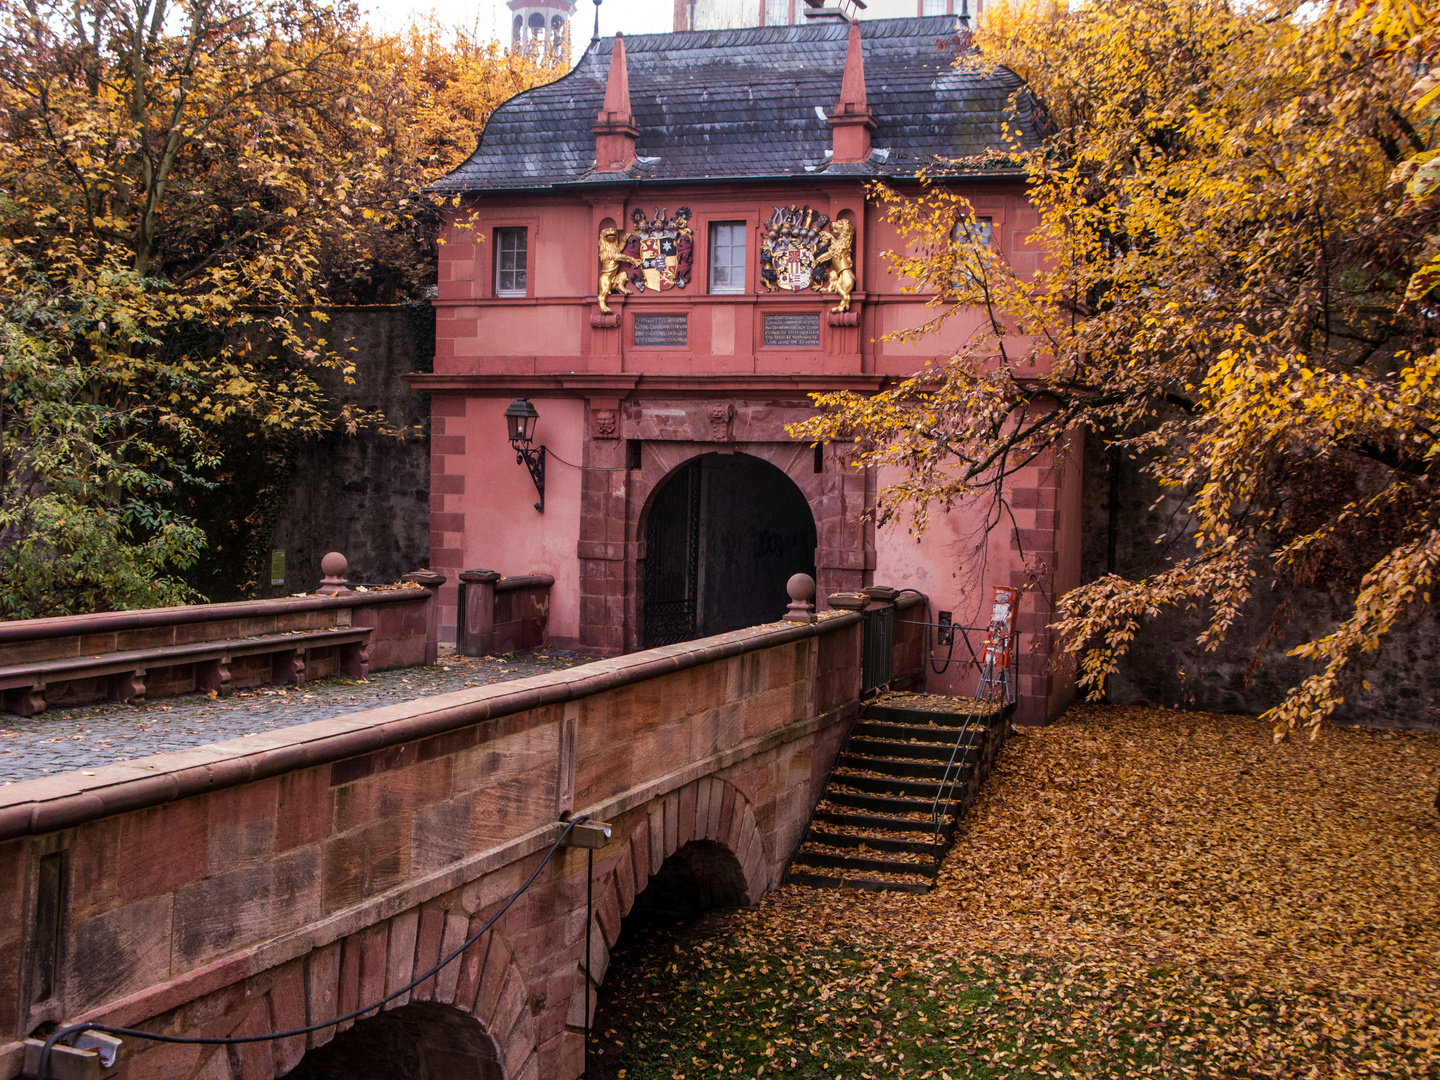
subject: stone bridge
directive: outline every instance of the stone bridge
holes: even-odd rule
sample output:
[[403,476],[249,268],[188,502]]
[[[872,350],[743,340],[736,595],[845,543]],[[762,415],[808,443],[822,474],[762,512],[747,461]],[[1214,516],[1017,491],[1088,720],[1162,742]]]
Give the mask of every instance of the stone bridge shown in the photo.
[[[812,624],[776,624],[191,750],[0,788],[0,1037],[0,1079],[25,1071],[26,1037],[45,1024],[86,1020],[182,1035],[245,1035],[321,1024],[401,987],[475,932],[538,866],[569,815],[584,813],[613,824],[612,842],[593,854],[592,955],[587,959],[587,850],[563,847],[509,911],[456,961],[378,1014],[301,1037],[231,1046],[164,1045],[126,1038],[112,1075],[125,1078],[418,1077],[572,1078],[581,1075],[585,1013],[626,915],[642,893],[688,895],[710,905],[751,904],[780,881],[859,697],[862,615],[831,611]],[[896,642],[896,657],[913,665],[911,643]]]

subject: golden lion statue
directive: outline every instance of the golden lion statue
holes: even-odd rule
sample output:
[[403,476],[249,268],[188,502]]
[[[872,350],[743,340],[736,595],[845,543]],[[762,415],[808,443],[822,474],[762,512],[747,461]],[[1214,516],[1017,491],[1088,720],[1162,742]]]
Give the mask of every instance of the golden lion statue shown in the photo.
[[853,254],[854,226],[846,219],[836,219],[823,235],[829,235],[831,243],[828,249],[814,260],[815,268],[828,261],[831,268],[831,273],[825,285],[818,290],[823,293],[839,294],[841,302],[830,310],[836,314],[849,311],[856,280]]
[[608,227],[600,231],[599,245],[600,272],[598,282],[598,303],[600,312],[608,315],[613,313],[607,302],[607,297],[612,294],[628,294],[632,291],[626,286],[626,276],[621,263],[639,265],[640,260],[624,253],[623,249],[629,238],[629,233],[622,238],[615,227]]

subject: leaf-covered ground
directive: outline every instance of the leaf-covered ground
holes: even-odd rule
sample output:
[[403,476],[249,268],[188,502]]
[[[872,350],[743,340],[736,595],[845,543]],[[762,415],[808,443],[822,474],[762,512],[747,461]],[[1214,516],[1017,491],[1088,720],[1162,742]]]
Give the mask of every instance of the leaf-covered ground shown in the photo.
[[1272,746],[1268,727],[1250,718],[1081,705],[1051,728],[1024,732],[1007,744],[942,871],[940,888],[926,897],[783,888],[752,911],[716,913],[689,925],[627,935],[613,960],[592,1045],[592,1075],[629,1080],[738,1076],[962,1078],[1015,1076],[1440,1077],[1440,816],[1433,804],[1440,781],[1440,735],[1327,728],[1319,741]]

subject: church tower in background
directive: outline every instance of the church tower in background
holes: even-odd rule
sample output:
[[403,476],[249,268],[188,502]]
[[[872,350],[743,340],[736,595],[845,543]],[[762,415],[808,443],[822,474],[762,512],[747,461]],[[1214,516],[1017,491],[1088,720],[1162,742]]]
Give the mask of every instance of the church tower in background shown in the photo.
[[568,60],[572,18],[576,9],[575,0],[509,0],[508,5],[511,11],[512,48],[532,50],[534,54],[551,59],[558,57]]

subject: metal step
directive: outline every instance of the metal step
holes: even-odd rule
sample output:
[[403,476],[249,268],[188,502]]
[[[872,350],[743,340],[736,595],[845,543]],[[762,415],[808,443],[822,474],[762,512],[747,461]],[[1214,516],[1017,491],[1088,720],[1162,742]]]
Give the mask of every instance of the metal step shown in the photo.
[[860,716],[862,720],[876,720],[908,725],[917,725],[959,728],[969,723],[978,723],[983,726],[986,720],[995,714],[988,708],[973,712],[967,709],[959,712],[931,711],[877,704],[868,704],[861,709]]
[[[845,743],[845,752],[880,757],[892,757],[944,762],[949,760],[956,742],[911,742],[853,735]],[[973,747],[967,746],[964,751],[968,756],[974,753]]]
[[927,839],[903,840],[887,837],[823,832],[812,829],[807,833],[804,843],[812,842],[835,847],[857,847],[864,845],[874,850],[884,852],[912,852],[929,855],[937,859],[946,849],[945,843],[935,843],[929,838],[933,833],[925,833]]
[[802,850],[795,855],[795,865],[823,868],[921,875],[933,878],[938,870],[938,862],[932,860],[922,863],[876,858],[859,855],[840,855]]
[[887,817],[876,814],[839,812],[828,810],[815,810],[813,820],[860,828],[872,828],[900,832],[913,832],[926,835],[933,835],[935,827],[932,821],[917,821],[901,818]]
[[[933,796],[923,799],[899,798],[865,794],[856,794],[827,790],[824,796],[827,800],[841,806],[854,807],[858,810],[881,814],[890,813],[917,813],[930,814],[934,803]],[[947,812],[947,806],[943,803],[940,810]]]
[[[938,778],[923,778],[912,780],[898,776],[877,777],[854,775],[837,770],[832,776],[832,784],[858,789],[863,792],[887,795],[897,795],[933,801],[940,793],[941,784]],[[970,766],[963,766],[951,772],[955,788],[961,788]]]
[[[899,724],[888,721],[859,718],[852,730],[852,737],[870,737],[893,741],[907,741],[913,739],[921,743],[941,743],[951,748],[955,745],[959,732],[954,728],[942,726],[926,726],[911,724]],[[966,739],[972,743],[978,739],[980,732],[973,729]]]

